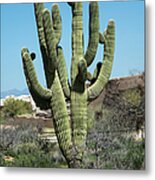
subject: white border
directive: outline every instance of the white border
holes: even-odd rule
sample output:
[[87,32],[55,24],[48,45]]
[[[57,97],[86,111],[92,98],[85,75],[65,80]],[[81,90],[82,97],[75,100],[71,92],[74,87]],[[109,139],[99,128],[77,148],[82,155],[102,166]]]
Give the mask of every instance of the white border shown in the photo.
[[[155,43],[154,45],[155,39],[155,26],[154,22],[155,12],[155,0],[146,0],[146,118],[147,124],[146,131],[147,135],[146,152],[146,171],[121,171],[117,170],[113,171],[95,170],[73,170],[51,169],[45,169],[23,168],[0,168],[0,179],[5,180],[9,179],[22,180],[33,180],[55,179],[53,180],[60,179],[75,180],[84,179],[93,180],[96,178],[97,180],[104,179],[112,180],[113,179],[118,180],[116,179],[123,180],[128,180],[132,177],[132,180],[136,180],[141,179],[139,180],[154,179],[155,177],[155,121],[155,66]],[[8,0],[4,1],[0,0],[0,3],[31,2],[31,0]],[[51,2],[46,0],[41,0],[45,2]]]

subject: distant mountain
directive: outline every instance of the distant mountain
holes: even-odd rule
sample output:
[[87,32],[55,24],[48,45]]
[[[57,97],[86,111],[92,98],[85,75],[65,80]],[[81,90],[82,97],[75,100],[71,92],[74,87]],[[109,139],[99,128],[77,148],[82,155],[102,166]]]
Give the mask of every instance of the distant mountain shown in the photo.
[[16,96],[25,95],[29,95],[29,93],[28,89],[20,90],[16,89],[12,89],[10,90],[1,92],[1,96],[0,94],[1,99],[6,97],[7,96],[11,96],[12,95]]

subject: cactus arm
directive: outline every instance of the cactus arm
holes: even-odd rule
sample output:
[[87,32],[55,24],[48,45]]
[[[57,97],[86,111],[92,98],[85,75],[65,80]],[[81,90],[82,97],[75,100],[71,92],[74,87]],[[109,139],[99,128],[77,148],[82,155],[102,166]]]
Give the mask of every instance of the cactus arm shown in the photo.
[[60,40],[61,34],[61,18],[58,6],[57,5],[53,5],[52,10],[53,15],[52,13],[53,25],[51,20],[49,11],[45,9],[43,3],[35,3],[34,6],[38,32],[40,47],[42,54],[43,62],[44,66],[45,74],[47,85],[48,88],[50,88],[54,79],[54,74],[56,63],[56,46]]
[[45,73],[46,83],[48,88],[50,88],[54,79],[54,77],[52,73],[50,72],[54,69],[50,59],[49,57],[49,53],[48,52],[45,38],[45,34],[44,32],[46,27],[44,27],[43,21],[43,17],[44,7],[43,3],[34,3],[34,9],[36,21],[37,28],[39,40],[40,48],[42,56],[43,62]]
[[72,148],[71,133],[70,122],[70,118],[67,111],[65,99],[61,86],[57,73],[57,71],[55,77],[52,87],[52,94],[51,103],[53,118],[55,130],[56,135],[58,140],[59,146],[63,154],[67,161],[70,161],[71,159]]
[[36,21],[38,34],[40,46],[46,46],[45,43],[44,31],[42,19],[42,15],[44,8],[44,7],[43,3],[34,3],[34,9]]
[[61,37],[62,29],[62,22],[60,14],[60,12],[59,8],[57,4],[54,4],[52,7],[52,16],[53,24],[53,28],[55,32],[55,37],[57,40],[57,45],[59,42]]
[[87,66],[91,65],[91,64],[93,61],[97,51],[99,39],[99,16],[98,3],[96,2],[90,2],[89,9],[89,18],[90,16],[89,23],[89,41],[86,53],[84,56],[84,58],[85,58],[87,62]]
[[[50,101],[41,96],[40,95],[39,93],[37,94],[32,83],[31,82],[29,78],[26,64],[24,63],[25,61],[24,57],[22,55],[23,62],[23,66],[24,72],[26,79],[27,85],[31,95],[36,104],[37,107],[41,107],[40,108],[45,110],[50,108]],[[22,52],[23,55],[24,51],[27,51],[28,53],[27,49],[23,49]]]
[[46,44],[45,39],[45,37],[43,23],[43,18],[42,18],[44,7],[43,3],[34,3],[34,9],[36,22],[38,34],[40,47],[42,57],[43,61],[44,68],[45,72],[46,83],[48,88],[50,88],[51,84],[51,78],[52,80],[50,73],[49,60]]
[[28,49],[24,48],[22,50],[22,54],[23,64],[26,74],[24,74],[28,77],[26,77],[29,81],[29,82],[36,93],[42,98],[49,100],[51,97],[52,96],[51,91],[43,87],[38,81],[35,70],[33,64],[32,59],[28,51]]
[[43,12],[43,22],[45,38],[46,45],[49,59],[48,62],[48,73],[49,71],[48,75],[49,77],[47,78],[50,78],[50,83],[49,81],[48,87],[51,88],[54,78],[55,72],[54,74],[57,64],[57,58],[56,51],[56,47],[57,41],[56,43],[55,33],[53,27],[53,25],[51,19],[49,10],[45,9]]
[[114,55],[115,37],[115,25],[113,20],[111,20],[108,25],[105,35],[104,40],[105,38],[104,49],[104,54],[103,63],[100,72],[96,81],[93,85],[88,88],[88,100],[90,100],[90,101],[98,97],[101,92],[108,81],[111,73],[113,61]]
[[38,107],[43,110],[46,110],[50,108],[50,100],[45,99],[41,96],[35,92],[35,90],[29,80],[29,78],[28,78],[26,69],[24,67],[24,71],[25,75],[28,88],[31,95],[37,107]]
[[56,43],[57,45],[56,41],[55,34],[53,27],[53,25],[51,19],[49,10],[45,9],[44,8],[43,15],[43,23],[45,36],[45,40],[47,48],[48,53],[50,58],[53,62],[54,67],[56,67]]
[[65,97],[68,99],[70,98],[70,87],[69,82],[68,75],[66,67],[65,59],[64,58],[63,51],[61,47],[59,47],[58,46],[57,51],[58,65],[57,70],[60,81]]

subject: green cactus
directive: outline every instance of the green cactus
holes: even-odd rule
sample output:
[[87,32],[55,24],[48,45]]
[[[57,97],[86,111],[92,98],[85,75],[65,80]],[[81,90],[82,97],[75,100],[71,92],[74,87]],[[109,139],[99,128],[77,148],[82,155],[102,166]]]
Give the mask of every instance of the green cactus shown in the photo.
[[[30,54],[27,48],[22,48],[22,55],[24,70],[29,90],[37,106],[43,109],[47,109],[51,108],[55,132],[58,140],[59,146],[67,162],[69,167],[77,168],[82,167],[83,154],[85,149],[85,144],[87,132],[87,128],[88,116],[87,112],[88,103],[98,97],[109,79],[112,67],[114,54],[115,36],[115,25],[113,20],[109,21],[108,27],[103,34],[99,32],[99,17],[98,2],[90,2],[89,7],[89,42],[85,55],[83,44],[84,44],[82,15],[82,3],[80,2],[70,3],[69,4],[72,10],[72,54],[71,77],[71,84],[69,84],[65,61],[62,47],[58,46],[61,36],[61,30],[62,26],[60,13],[58,5],[52,5],[52,21],[48,9],[44,9],[44,5],[41,3],[34,4],[34,8],[41,52],[44,66],[47,88],[42,87],[38,81],[36,73],[33,64],[33,60],[35,57],[34,53]],[[103,61],[96,69],[93,76],[87,71],[88,66],[92,63],[95,57],[99,43],[104,44],[104,50]],[[70,101],[70,115],[67,110],[66,101]],[[89,87],[86,82],[90,81]]]

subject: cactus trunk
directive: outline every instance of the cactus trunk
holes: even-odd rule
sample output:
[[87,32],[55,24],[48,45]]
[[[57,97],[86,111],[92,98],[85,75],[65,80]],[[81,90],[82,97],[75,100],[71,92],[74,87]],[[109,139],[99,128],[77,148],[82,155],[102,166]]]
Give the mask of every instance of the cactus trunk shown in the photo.
[[[62,28],[61,21],[61,17],[58,5],[52,5],[52,21],[51,19],[50,12],[46,9],[42,3],[38,3],[34,4],[34,8],[38,33],[40,48],[42,55],[45,73],[47,88],[44,88],[38,81],[36,73],[33,64],[34,54],[29,54],[28,49],[24,48],[22,50],[22,55],[24,71],[29,89],[30,92],[37,106],[43,109],[51,109],[54,127],[60,149],[68,164],[68,168],[82,168],[83,154],[85,150],[85,145],[87,133],[88,113],[88,102],[98,97],[101,92],[104,88],[110,76],[112,68],[114,54],[115,34],[115,26],[114,21],[110,21],[106,30],[103,34],[99,32],[99,21],[98,2],[91,2],[89,6],[89,40],[86,52],[85,53],[83,45],[84,43],[83,22],[82,3],[80,2],[69,3],[72,13],[72,51],[71,80],[71,84],[69,84],[68,76],[64,57],[63,50],[59,44],[61,37]],[[91,65],[95,57],[99,43],[104,44],[104,48],[103,63],[100,63],[100,67],[97,66],[93,76],[87,71],[88,66]],[[70,112],[68,115],[66,100],[70,103]],[[89,85],[86,83],[90,81]]]
[[80,76],[84,75],[80,71],[79,63],[82,61],[83,55],[83,38],[82,9],[82,3],[75,3],[72,7],[72,57],[71,78],[72,85],[71,90],[71,111],[72,129],[72,133],[73,143],[76,153],[77,159],[81,159],[82,157],[82,153],[84,148],[84,144],[86,136],[87,126],[87,94],[85,86],[85,80]]

